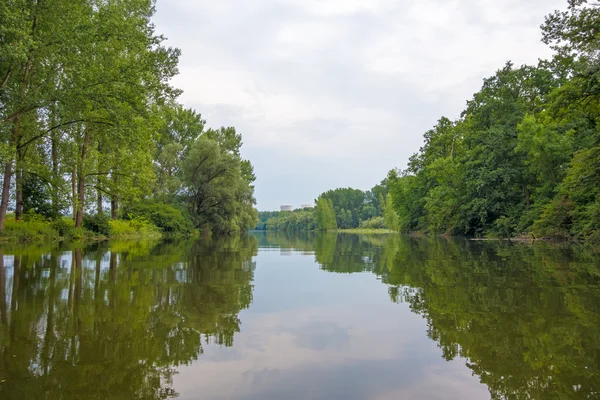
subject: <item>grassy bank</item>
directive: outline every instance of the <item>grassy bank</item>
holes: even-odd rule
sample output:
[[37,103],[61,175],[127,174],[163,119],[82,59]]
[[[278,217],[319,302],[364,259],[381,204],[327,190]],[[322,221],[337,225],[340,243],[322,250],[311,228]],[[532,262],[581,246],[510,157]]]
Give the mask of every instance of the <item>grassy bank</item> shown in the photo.
[[372,229],[360,228],[357,228],[353,229],[340,229],[336,231],[342,233],[363,234],[384,234],[395,233],[395,231],[387,229]]
[[178,236],[191,236],[197,233],[189,217],[179,209],[167,204],[153,203],[139,203],[134,205],[129,205],[124,208],[120,219],[113,220],[105,213],[84,216],[82,227],[76,228],[72,217],[64,216],[52,219],[38,214],[30,213],[24,215],[22,220],[16,221],[14,215],[7,215],[4,232],[0,233],[0,242],[19,243],[32,243],[64,241],[119,239],[157,239],[165,236],[169,237]]
[[28,218],[17,222],[12,215],[5,221],[5,230],[0,235],[0,242],[9,243],[35,243],[60,241],[101,240],[112,238],[122,239],[159,238],[163,235],[158,227],[148,221],[139,219],[129,220],[106,220],[106,223],[99,223],[98,220],[86,223],[84,227],[76,228],[72,218],[64,217],[54,220],[46,220],[39,218]]

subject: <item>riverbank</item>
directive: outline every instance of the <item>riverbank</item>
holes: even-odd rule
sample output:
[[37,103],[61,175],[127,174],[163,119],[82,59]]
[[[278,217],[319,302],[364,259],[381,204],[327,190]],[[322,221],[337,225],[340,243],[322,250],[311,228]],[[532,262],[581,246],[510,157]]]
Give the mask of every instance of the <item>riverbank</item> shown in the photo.
[[370,229],[357,228],[353,229],[338,229],[337,232],[340,233],[361,234],[377,234],[375,235],[385,234],[396,233],[395,231],[387,229]]
[[19,243],[35,243],[67,241],[121,239],[160,239],[164,233],[155,225],[148,221],[140,219],[126,220],[93,219],[87,221],[84,227],[76,228],[72,218],[64,217],[54,220],[47,220],[36,218],[17,221],[12,216],[6,219],[4,232],[0,233],[0,243],[14,244]]

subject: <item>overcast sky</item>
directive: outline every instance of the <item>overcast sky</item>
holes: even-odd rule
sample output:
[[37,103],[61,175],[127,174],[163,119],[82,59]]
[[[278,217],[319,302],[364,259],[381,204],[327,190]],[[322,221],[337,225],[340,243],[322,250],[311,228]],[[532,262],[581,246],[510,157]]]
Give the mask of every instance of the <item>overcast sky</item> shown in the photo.
[[243,156],[253,163],[257,177],[256,196],[259,210],[273,210],[284,204],[298,205],[312,202],[321,192],[338,187],[352,187],[366,190],[382,180],[390,169],[405,166],[409,156],[418,150],[422,142],[422,134],[442,116],[457,118],[465,103],[481,86],[482,80],[511,60],[517,65],[534,64],[551,53],[541,42],[540,26],[548,12],[566,8],[566,0],[189,0],[157,0],[156,31],[168,37],[168,45],[181,48],[180,73],[172,83],[185,91],[179,101],[199,111],[210,127],[234,126],[244,137]]

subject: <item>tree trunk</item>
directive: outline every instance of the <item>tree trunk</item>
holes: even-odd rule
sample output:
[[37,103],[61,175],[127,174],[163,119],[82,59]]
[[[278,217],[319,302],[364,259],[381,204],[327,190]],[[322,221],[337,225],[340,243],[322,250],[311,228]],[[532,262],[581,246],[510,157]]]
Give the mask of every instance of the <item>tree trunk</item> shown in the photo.
[[77,168],[75,164],[73,167],[71,178],[72,188],[72,208],[73,218],[74,220],[76,216],[77,204]]
[[119,191],[118,189],[119,181],[119,176],[117,172],[119,167],[119,153],[117,148],[115,155],[115,163],[112,170],[112,181],[113,185],[112,189],[111,206],[111,218],[114,220],[118,218],[119,206],[119,199],[118,195]]
[[[103,198],[102,193],[100,189],[98,189],[97,192],[97,213],[100,215],[104,214],[103,213]],[[100,183],[100,178],[98,178],[97,184],[99,187]]]
[[83,167],[85,163],[90,141],[91,134],[89,126],[86,126],[84,132],[84,138],[81,149],[81,153],[80,164],[77,173],[77,197],[78,195],[77,208],[75,222],[76,229],[83,226],[84,209],[85,197],[85,180],[84,169]]
[[56,134],[53,130],[51,138],[51,148],[52,170],[52,193],[51,197],[52,205],[52,212],[56,218],[60,214],[59,198],[58,194],[59,186],[58,182],[59,178],[58,147]]
[[79,228],[83,226],[84,209],[85,195],[84,191],[85,189],[85,178],[82,171],[78,171],[77,182],[77,209],[75,221],[75,228]]
[[12,160],[11,160],[5,164],[4,176],[2,194],[2,198],[0,204],[0,232],[4,231],[6,216],[8,206],[8,202],[10,194],[10,185],[12,174]]
[[[102,188],[100,175],[97,175],[97,180],[96,184],[97,188],[97,211],[98,215],[102,215],[103,213],[103,198],[101,188],[101,186]],[[100,155],[102,151],[102,147],[100,143],[98,143],[98,152]],[[98,167],[97,165],[98,173],[100,173],[101,169],[100,161],[98,161]]]
[[111,218],[115,221],[118,217],[119,206],[118,197],[115,195],[113,195],[111,202]]
[[7,317],[6,302],[6,278],[4,264],[3,252],[0,247],[0,323],[4,326],[6,326],[8,321]]
[[23,214],[23,161],[21,155],[17,155],[15,180],[16,186],[16,196],[15,219],[18,221],[22,220]]

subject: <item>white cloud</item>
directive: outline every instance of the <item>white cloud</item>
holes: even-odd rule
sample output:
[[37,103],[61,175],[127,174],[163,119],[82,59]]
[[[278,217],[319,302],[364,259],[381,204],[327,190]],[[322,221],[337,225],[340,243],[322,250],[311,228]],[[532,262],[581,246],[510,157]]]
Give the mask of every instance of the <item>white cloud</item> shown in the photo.
[[277,168],[256,168],[259,208],[274,208],[274,188],[267,187],[275,176],[296,171],[305,163],[332,162],[338,166],[317,176],[307,173],[297,178],[293,184],[303,186],[310,199],[316,197],[324,182],[345,182],[364,189],[381,180],[387,169],[404,165],[408,157],[420,147],[423,132],[431,127],[441,115],[456,118],[465,102],[481,86],[481,81],[510,60],[516,64],[533,63],[550,52],[540,41],[539,27],[545,15],[557,8],[564,8],[565,0],[423,0],[419,1],[375,0],[220,0],[158,0],[157,30],[169,38],[169,44],[182,48],[181,73],[173,82],[185,91],[181,101],[206,115],[209,125],[233,124],[243,133],[245,145],[244,154],[257,164],[259,158],[277,155],[292,161]]

